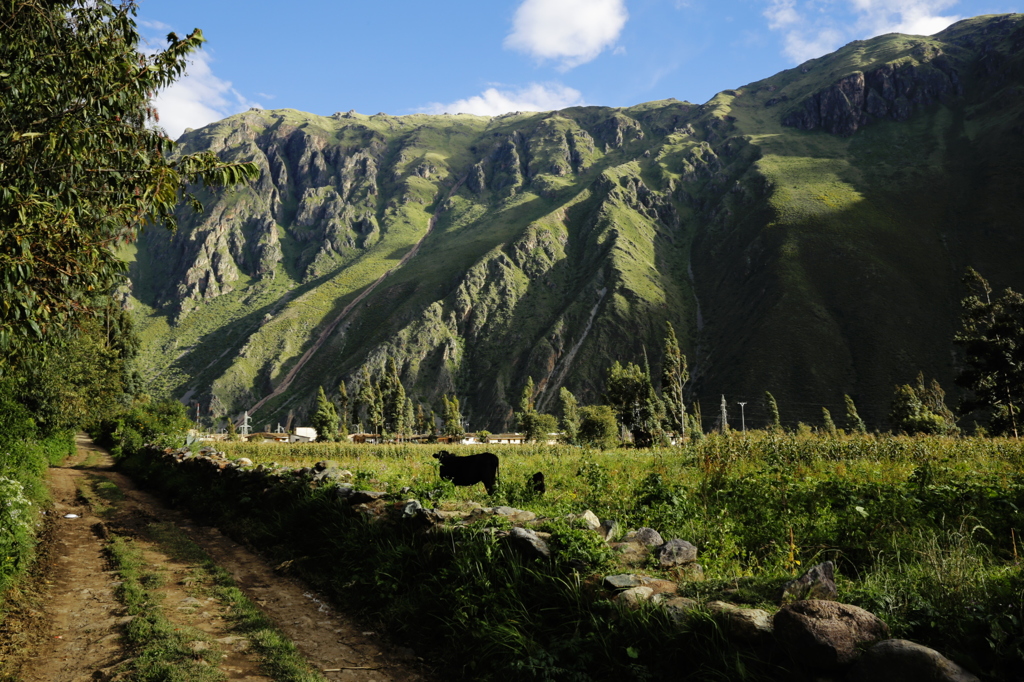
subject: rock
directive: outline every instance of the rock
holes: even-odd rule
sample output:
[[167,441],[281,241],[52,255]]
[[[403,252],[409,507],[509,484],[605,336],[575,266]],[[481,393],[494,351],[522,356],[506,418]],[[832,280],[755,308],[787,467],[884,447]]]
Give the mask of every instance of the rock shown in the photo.
[[775,616],[773,622],[777,639],[795,659],[816,670],[829,671],[849,664],[858,659],[862,646],[886,638],[890,635],[888,626],[873,614],[856,606],[822,600],[803,600],[784,606]]
[[634,609],[642,602],[650,601],[654,593],[652,588],[645,586],[637,586],[625,590],[619,593],[614,597],[613,601]]
[[603,584],[606,588],[618,591],[644,585],[645,581],[644,577],[631,574],[617,574],[619,575],[606,576],[603,581]]
[[620,542],[609,544],[616,552],[620,554],[620,562],[628,566],[638,567],[645,564],[650,552],[647,546],[639,542]]
[[599,530],[601,527],[601,521],[591,510],[587,510],[578,515],[574,514],[568,517],[569,520],[579,520],[587,530]]
[[669,567],[681,565],[695,561],[697,554],[697,548],[692,544],[684,540],[678,539],[673,539],[662,545],[657,551],[657,555],[659,563],[662,567]]
[[663,602],[663,606],[672,620],[677,624],[684,624],[688,619],[691,612],[699,608],[699,603],[692,599],[684,597],[674,597]]
[[674,572],[675,572],[679,580],[683,580],[693,582],[703,582],[705,579],[702,566],[697,563],[690,563],[676,568]]
[[834,580],[834,565],[832,561],[826,561],[811,568],[801,576],[785,584],[782,590],[780,602],[784,603],[810,599],[835,601],[838,597],[838,592]]
[[620,527],[616,520],[607,519],[602,521],[598,529],[595,529],[605,541],[610,541],[620,533]]
[[655,529],[644,527],[627,533],[623,538],[622,541],[627,543],[638,542],[648,546],[660,546],[665,544],[660,534]]
[[199,640],[194,640],[187,643],[187,648],[193,652],[193,653],[197,653],[211,649],[211,643]]
[[401,509],[401,517],[404,519],[416,518],[424,508],[418,500],[410,499],[402,504]]
[[729,634],[736,639],[750,643],[755,643],[763,640],[771,636],[773,632],[772,617],[768,612],[761,609],[752,609],[740,607],[721,601],[711,601],[706,606],[707,610],[726,623]]
[[847,677],[849,682],[978,682],[979,678],[930,648],[906,640],[892,639],[880,642],[867,650],[854,666]]
[[511,530],[508,536],[509,543],[526,558],[546,558],[550,557],[550,550],[546,542],[537,535],[534,531],[520,527],[516,527]]
[[384,492],[359,490],[357,491],[352,491],[348,496],[348,500],[354,505],[372,503],[385,497],[388,494]]
[[235,465],[241,467],[243,466],[248,467],[253,465],[252,459],[242,457],[235,460]]
[[491,507],[492,514],[498,516],[503,516],[507,517],[514,523],[524,523],[535,520],[537,518],[535,513],[531,511],[517,509],[506,506]]
[[650,587],[653,591],[654,595],[674,595],[678,590],[678,585],[674,582],[668,580],[649,578],[645,578],[642,586]]

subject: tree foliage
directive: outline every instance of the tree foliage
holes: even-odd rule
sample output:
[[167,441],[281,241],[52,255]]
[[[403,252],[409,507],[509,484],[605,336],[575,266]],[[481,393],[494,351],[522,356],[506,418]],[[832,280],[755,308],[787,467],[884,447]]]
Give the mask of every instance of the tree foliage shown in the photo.
[[867,430],[865,423],[861,417],[860,417],[853,399],[848,395],[844,394],[844,398],[846,413],[847,423],[847,428],[851,433],[866,434]]
[[443,418],[443,434],[451,438],[460,438],[464,433],[460,404],[457,396],[453,396],[442,395],[444,411]]
[[950,434],[958,431],[953,414],[945,404],[945,392],[934,378],[927,386],[923,373],[919,373],[915,384],[896,385],[890,416],[890,420],[895,431],[913,435],[918,433],[929,434]]
[[962,328],[953,339],[962,351],[963,366],[956,383],[971,392],[961,403],[960,409],[963,414],[979,413],[981,419],[989,421],[993,431],[1019,435],[1021,406],[1024,401],[1024,296],[1008,288],[996,297],[989,283],[975,269],[969,268],[963,280],[970,293],[962,300]]
[[315,410],[310,420],[311,426],[317,430],[317,442],[334,442],[339,428],[339,419],[334,406],[327,398],[322,386],[320,386],[317,397]]
[[619,441],[619,434],[618,423],[614,412],[610,406],[604,405],[580,407],[580,424],[579,437],[580,443],[591,447],[602,448],[615,447]]
[[776,399],[770,392],[766,391],[764,401],[765,407],[769,417],[768,425],[767,426],[770,431],[781,432],[782,428],[779,411]]
[[580,414],[578,402],[575,396],[566,388],[562,387],[560,390],[560,399],[562,410],[562,426],[565,442],[572,445],[577,445],[580,425]]
[[670,322],[666,322],[667,330],[665,341],[662,375],[662,398],[664,403],[666,418],[669,430],[681,435],[685,434],[687,429],[686,419],[685,386],[690,377],[686,356],[681,353],[674,329]]
[[117,4],[108,0],[9,0],[0,14],[0,225],[0,348],[7,358],[42,348],[36,343],[51,332],[63,330],[97,311],[96,298],[120,282],[126,266],[114,253],[119,246],[134,240],[142,223],[174,225],[174,210],[182,198],[198,204],[185,192],[189,183],[233,184],[259,174],[254,164],[222,164],[213,153],[169,157],[173,144],[159,129],[148,126],[158,118],[150,98],[185,72],[188,55],[198,49],[204,40],[199,29],[182,38],[171,32],[166,49],[148,55],[140,52],[134,1]]
[[605,391],[605,397],[609,405],[614,410],[619,421],[630,432],[637,447],[650,447],[659,433],[663,414],[663,406],[653,387],[649,369],[646,364],[642,367],[630,362],[624,367],[616,360],[609,370]]

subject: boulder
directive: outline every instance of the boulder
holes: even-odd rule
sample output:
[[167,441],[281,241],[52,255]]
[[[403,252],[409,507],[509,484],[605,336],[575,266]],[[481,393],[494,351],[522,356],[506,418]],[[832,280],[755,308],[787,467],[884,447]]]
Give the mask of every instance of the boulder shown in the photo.
[[783,603],[810,599],[835,601],[839,595],[834,580],[834,565],[832,561],[826,561],[811,568],[800,577],[786,583],[783,587],[780,602]]
[[656,547],[665,544],[659,532],[651,528],[644,527],[639,529],[629,532],[623,537],[622,541],[628,543],[640,543],[644,545]]
[[546,558],[550,557],[550,550],[546,542],[542,539],[532,530],[520,527],[516,527],[512,529],[507,537],[510,544],[514,548],[525,557],[531,559]]
[[619,575],[606,576],[603,581],[603,585],[609,589],[618,591],[628,589],[639,586],[644,585],[646,581],[646,577],[633,574],[617,574]]
[[663,544],[657,551],[657,556],[659,563],[663,568],[667,568],[688,563],[695,561],[697,554],[697,548],[692,544],[684,540],[678,539],[673,539]]
[[616,520],[606,519],[600,523],[599,528],[595,529],[606,542],[611,540],[617,536],[620,530],[620,527]]
[[643,566],[646,562],[650,554],[650,550],[645,544],[638,542],[619,542],[610,544],[611,548],[619,554],[619,561],[626,566],[637,567]]
[[572,514],[567,517],[569,521],[574,521],[579,520],[587,530],[597,530],[601,528],[601,521],[591,510],[587,510],[580,514]]
[[388,494],[384,492],[360,490],[354,490],[347,496],[350,503],[354,505],[371,503],[382,499]]
[[880,642],[867,650],[850,671],[847,678],[851,682],[978,682],[979,678],[930,648],[906,640],[892,639]]
[[621,591],[612,600],[630,608],[635,608],[642,602],[650,601],[654,593],[652,588],[645,586],[637,586]]
[[673,597],[663,602],[663,606],[671,619],[677,624],[684,624],[688,619],[691,612],[699,608],[699,603],[695,600],[684,597]]
[[774,617],[773,623],[777,639],[794,659],[815,670],[824,671],[834,670],[852,663],[859,657],[863,646],[889,637],[889,627],[875,615],[859,607],[826,600],[803,600],[784,606]]
[[718,601],[711,601],[706,606],[707,610],[726,625],[728,633],[735,639],[749,643],[756,643],[762,641],[771,636],[773,632],[772,617],[767,611],[740,607],[726,602]]

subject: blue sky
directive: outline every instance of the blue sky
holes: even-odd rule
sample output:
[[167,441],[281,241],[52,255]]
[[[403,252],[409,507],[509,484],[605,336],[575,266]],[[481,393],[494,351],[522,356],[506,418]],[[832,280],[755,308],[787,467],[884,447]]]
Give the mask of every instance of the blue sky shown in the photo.
[[1022,0],[374,0],[140,0],[138,20],[151,48],[161,47],[168,30],[185,33],[199,26],[209,42],[193,60],[187,77],[157,97],[162,126],[175,138],[187,127],[198,127],[253,106],[297,109],[323,115],[352,109],[365,114],[458,113],[496,114],[517,110],[548,110],[581,104],[624,106],[670,97],[702,104],[720,90],[742,86],[833,50],[850,41],[891,32],[933,34],[956,20],[977,15],[1024,11]]

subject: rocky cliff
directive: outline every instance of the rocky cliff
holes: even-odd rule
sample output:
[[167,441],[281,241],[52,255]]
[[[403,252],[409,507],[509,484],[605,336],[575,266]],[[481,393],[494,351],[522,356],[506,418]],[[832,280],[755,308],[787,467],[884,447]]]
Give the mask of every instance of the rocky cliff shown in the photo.
[[882,425],[893,386],[923,371],[951,386],[959,275],[970,263],[999,285],[1024,287],[1024,273],[1013,253],[1021,238],[1021,152],[1024,145],[1024,16],[967,19],[932,37],[889,35],[862,42],[697,105],[671,100],[618,109],[591,107],[494,117],[336,114],[327,118],[289,110],[246,112],[182,137],[182,151],[212,149],[225,158],[253,160],[264,171],[253,186],[203,195],[205,210],[196,216],[183,209],[177,234],[149,228],[139,242],[131,278],[146,342],[144,357],[152,389],[199,400],[216,414],[236,414],[255,406],[259,426],[306,414],[319,384],[332,394],[343,380],[352,392],[359,371],[381,372],[388,357],[397,358],[408,395],[429,409],[443,392],[459,394],[472,428],[506,429],[526,377],[533,376],[541,409],[556,410],[558,389],[566,386],[586,402],[599,402],[608,364],[648,357],[657,371],[665,321],[672,321],[695,370],[690,395],[709,412],[720,396],[748,401],[747,418],[757,424],[763,390],[777,395],[785,421],[815,421],[823,405],[842,415],[842,394],[852,394],[873,425]]

